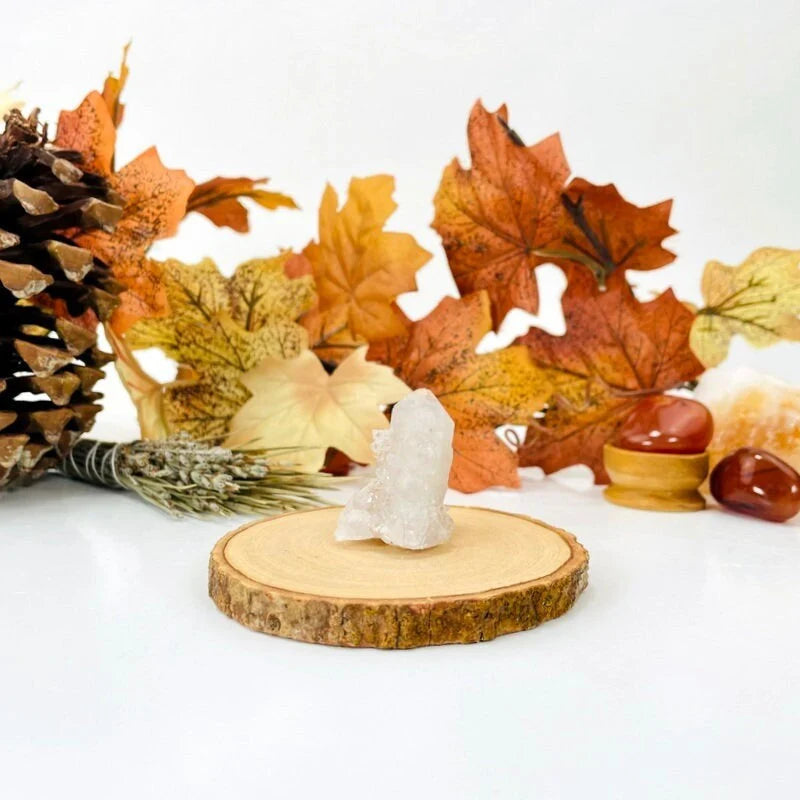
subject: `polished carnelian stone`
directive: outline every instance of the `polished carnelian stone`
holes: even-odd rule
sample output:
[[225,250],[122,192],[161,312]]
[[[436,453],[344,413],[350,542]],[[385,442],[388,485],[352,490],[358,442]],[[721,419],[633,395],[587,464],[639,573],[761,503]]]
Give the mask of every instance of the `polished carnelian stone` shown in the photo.
[[710,489],[713,496],[720,504],[732,510],[770,521],[782,522],[800,513],[800,475],[793,468],[777,457],[766,451],[754,448],[744,447],[721,459],[710,475]]
[[641,399],[616,431],[612,444],[623,449],[656,453],[695,454],[704,452],[713,437],[713,421],[710,413],[705,406],[694,400],[666,395],[654,395]]

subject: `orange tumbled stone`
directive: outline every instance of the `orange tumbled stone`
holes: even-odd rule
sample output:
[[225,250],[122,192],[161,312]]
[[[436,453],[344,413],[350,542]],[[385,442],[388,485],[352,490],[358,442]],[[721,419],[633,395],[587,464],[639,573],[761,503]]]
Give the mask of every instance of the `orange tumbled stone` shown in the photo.
[[724,458],[716,465],[710,477],[710,490],[715,499],[722,505],[734,511],[770,521],[783,522],[800,513],[800,474],[779,458],[764,450],[748,447],[739,449]]
[[618,448],[652,453],[697,454],[705,451],[713,435],[713,420],[707,408],[699,402],[685,398],[666,395],[655,395],[641,399],[618,428],[611,443]]

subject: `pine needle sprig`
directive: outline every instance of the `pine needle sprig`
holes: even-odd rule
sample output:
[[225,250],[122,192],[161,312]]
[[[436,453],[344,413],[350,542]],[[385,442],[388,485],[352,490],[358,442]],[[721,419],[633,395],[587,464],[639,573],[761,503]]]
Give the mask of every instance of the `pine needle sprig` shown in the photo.
[[133,491],[148,502],[177,517],[215,515],[229,516],[234,514],[265,515],[325,505],[316,490],[334,488],[335,479],[318,474],[309,474],[271,466],[268,461],[270,453],[250,454],[195,440],[183,433],[164,440],[117,443],[80,439],[68,458],[59,465],[59,471],[67,477],[103,487]]

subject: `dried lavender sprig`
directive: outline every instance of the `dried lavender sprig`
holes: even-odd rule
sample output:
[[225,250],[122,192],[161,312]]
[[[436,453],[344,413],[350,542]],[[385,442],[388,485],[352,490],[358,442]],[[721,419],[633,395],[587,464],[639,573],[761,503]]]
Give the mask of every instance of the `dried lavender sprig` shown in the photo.
[[240,514],[261,515],[325,505],[315,490],[334,487],[334,479],[317,474],[295,472],[282,467],[272,468],[267,459],[282,452],[249,454],[194,440],[184,433],[165,440],[124,443],[103,442],[82,438],[59,467],[59,471],[68,477],[108,488],[129,490],[174,516],[230,515]]

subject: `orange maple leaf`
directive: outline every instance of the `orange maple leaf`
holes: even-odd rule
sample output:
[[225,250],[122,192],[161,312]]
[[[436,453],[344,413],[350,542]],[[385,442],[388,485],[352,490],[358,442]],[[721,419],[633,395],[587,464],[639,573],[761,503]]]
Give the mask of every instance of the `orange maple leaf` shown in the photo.
[[124,48],[118,77],[110,73],[105,80],[102,92],[91,91],[76,109],[69,111],[62,111],[59,116],[55,146],[62,149],[76,151],[82,155],[82,167],[86,170],[106,177],[112,173],[116,141],[116,131],[123,119],[124,107],[120,99],[128,77],[127,57],[130,42]]
[[436,395],[455,422],[454,457],[449,484],[460,491],[473,492],[492,485],[519,486],[516,454],[496,438],[495,429],[507,423],[528,424],[551,392],[547,371],[533,366],[524,347],[514,346],[484,354],[475,353],[477,345],[491,327],[490,301],[487,292],[480,291],[460,299],[446,298],[425,318],[410,325],[406,333],[370,347],[369,357],[393,366],[401,379],[412,388],[428,388]]
[[241,198],[249,198],[266,210],[274,210],[280,207],[296,209],[297,205],[291,197],[281,193],[269,191],[261,187],[268,182],[267,178],[252,179],[243,177],[237,178],[216,177],[195,187],[189,199],[186,212],[195,211],[205,216],[218,227],[228,227],[240,233],[249,232],[248,209],[241,203]]
[[60,113],[55,143],[57,147],[78,152],[81,156],[81,168],[107,178],[109,185],[123,200],[123,216],[113,232],[94,230],[86,232],[70,231],[71,238],[109,266],[113,274],[127,289],[121,296],[121,304],[114,313],[110,325],[121,336],[138,318],[163,315],[166,309],[166,294],[161,280],[160,265],[147,258],[147,251],[154,241],[174,235],[185,214],[194,183],[182,170],[170,170],[163,165],[155,148],[150,148],[120,170],[114,171],[116,128],[122,122],[124,107],[120,98],[128,77],[126,44],[118,76],[110,75],[104,81],[103,92],[91,91],[77,109]]
[[398,295],[416,289],[415,272],[432,257],[408,234],[384,231],[384,225],[397,206],[393,199],[394,179],[386,175],[351,179],[347,200],[339,210],[337,193],[330,185],[325,188],[319,211],[319,241],[310,243],[303,251],[305,260],[293,262],[295,278],[305,269],[314,276],[319,304],[300,320],[308,331],[311,344],[321,358],[337,362],[358,346],[404,333],[405,324],[394,303]]
[[626,201],[620,194],[614,184],[599,186],[580,178],[573,179],[561,198],[561,214],[558,235],[547,247],[539,251],[543,257],[551,250],[555,263],[577,262],[590,268],[602,286],[610,274],[618,270],[652,270],[672,262],[676,256],[662,246],[662,240],[677,232],[668,224],[673,201],[669,200],[642,209]]
[[85,170],[106,177],[111,174],[116,141],[116,130],[106,102],[99,92],[91,91],[76,109],[71,111],[62,111],[59,116],[57,134],[54,143],[57,148],[75,151],[81,154],[81,167]]
[[503,486],[517,489],[520,485],[518,470],[519,463],[517,453],[505,444],[501,440],[492,428],[467,429],[457,428],[454,434],[453,443],[454,456],[450,477],[450,487],[466,493],[476,492],[491,486]]
[[435,198],[434,228],[440,234],[455,281],[462,294],[487,289],[492,301],[494,325],[498,325],[510,309],[518,307],[534,313],[538,311],[538,290],[533,268],[546,261],[535,252],[547,246],[557,235],[561,211],[561,195],[569,170],[558,134],[526,147],[508,124],[506,106],[491,114],[477,101],[471,112],[468,125],[468,137],[472,163],[471,169],[464,169],[455,159],[445,170]]
[[689,347],[689,334],[695,315],[668,290],[650,302],[638,302],[621,272],[612,273],[603,292],[589,271],[575,269],[562,299],[566,328],[564,336],[555,336],[534,328],[517,341],[527,347],[533,364],[547,372],[553,385],[544,416],[528,427],[526,439],[518,454],[523,466],[540,466],[547,474],[577,463],[587,464],[593,471],[597,482],[608,482],[602,461],[602,447],[639,398],[673,388],[700,375],[704,369]]
[[146,253],[154,241],[174,235],[185,213],[186,204],[195,185],[183,170],[168,170],[161,161],[155,148],[150,148],[109,178],[109,184],[124,200],[123,216],[112,234],[99,229],[79,234],[74,239],[111,267],[113,273],[128,289],[121,295],[121,304],[111,319],[111,326],[118,335],[124,333],[138,318],[162,315],[166,309],[166,294],[161,278],[159,265],[147,258]]

